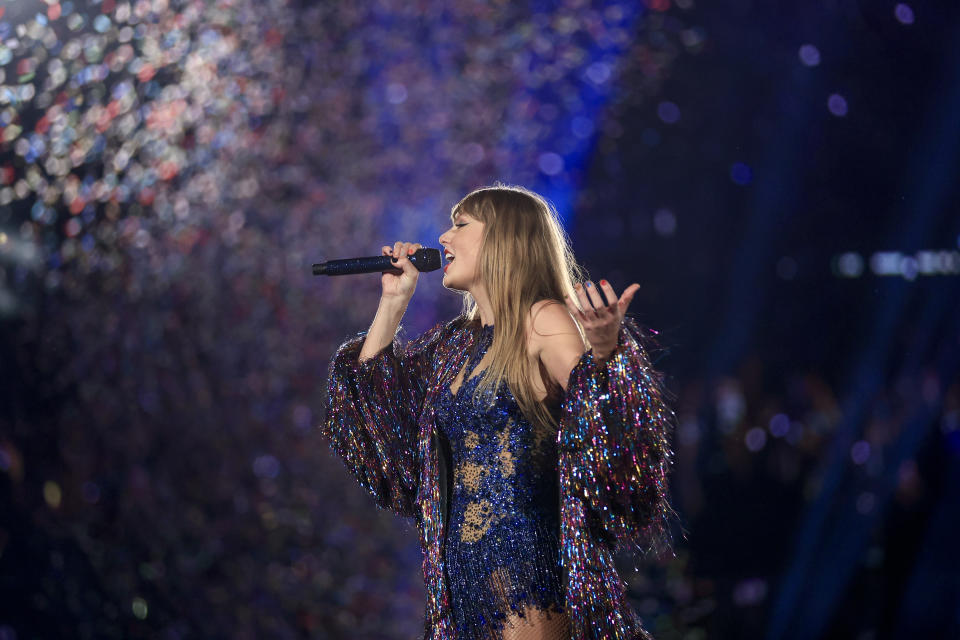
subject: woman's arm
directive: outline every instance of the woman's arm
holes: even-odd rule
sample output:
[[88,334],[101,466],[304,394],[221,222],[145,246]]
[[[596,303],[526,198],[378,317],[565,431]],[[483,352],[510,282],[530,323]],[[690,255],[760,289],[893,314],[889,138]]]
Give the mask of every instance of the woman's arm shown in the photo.
[[419,446],[419,419],[432,370],[434,352],[446,326],[440,323],[407,345],[402,345],[394,338],[364,361],[360,360],[361,349],[370,344],[370,331],[358,334],[339,347],[330,364],[327,394],[327,415],[321,427],[323,435],[329,439],[333,449],[361,485],[370,492],[379,506],[404,516],[415,517],[418,513],[416,499],[422,462]]
[[564,306],[557,302],[547,301],[538,301],[531,310],[533,330],[532,335],[534,350],[553,379],[566,391],[570,372],[580,360],[586,350],[584,342],[573,319]]
[[388,298],[382,297],[379,304],[374,320],[366,334],[358,359],[362,362],[371,358],[392,343],[409,302],[401,298]]
[[560,429],[561,478],[566,490],[583,502],[590,512],[592,521],[600,523],[612,541],[635,544],[644,548],[661,548],[669,545],[668,517],[671,513],[667,483],[671,454],[669,439],[672,432],[673,416],[665,400],[659,377],[650,364],[643,346],[642,332],[631,318],[623,318],[618,331],[616,345],[601,361],[592,351],[585,351],[574,321],[567,309],[559,305],[546,305],[534,319],[536,350],[549,373],[565,390]]
[[410,262],[408,256],[421,247],[417,243],[398,242],[391,248],[388,244],[382,247],[382,255],[390,255],[397,270],[382,273],[382,294],[377,313],[369,330],[354,337],[339,347],[330,364],[328,383],[327,414],[321,430],[358,482],[374,496],[378,505],[405,516],[417,516],[416,499],[422,462],[419,446],[418,422],[433,361],[434,347],[444,326],[438,325],[407,346],[396,344],[395,337],[407,305],[415,290],[419,272]]
[[[415,291],[420,271],[411,264],[408,257],[422,246],[417,243],[402,242],[397,241],[392,248],[388,245],[381,247],[382,255],[390,255],[396,269],[383,272],[381,279],[382,291],[380,302],[373,322],[367,333],[358,359],[364,361],[378,353],[393,340],[410,299]],[[401,270],[399,274],[395,273],[397,269]]]

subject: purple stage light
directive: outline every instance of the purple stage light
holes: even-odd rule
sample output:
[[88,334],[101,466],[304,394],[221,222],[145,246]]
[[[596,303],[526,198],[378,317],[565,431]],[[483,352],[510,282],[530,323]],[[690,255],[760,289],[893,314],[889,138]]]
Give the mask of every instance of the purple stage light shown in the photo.
[[680,120],[680,109],[675,103],[668,101],[659,103],[657,111],[659,118],[664,122],[668,124],[674,124]]
[[819,65],[821,58],[818,48],[810,44],[803,44],[799,50],[799,58],[803,64],[809,67],[813,67]]
[[551,176],[559,174],[564,169],[564,163],[561,156],[552,152],[548,152],[540,155],[538,159],[538,165],[541,171],[545,174]]
[[870,459],[871,448],[868,442],[861,440],[855,443],[851,448],[851,457],[854,463],[858,465],[864,464]]
[[774,415],[770,420],[769,425],[769,430],[772,436],[777,437],[783,437],[788,433],[790,426],[790,419],[783,413]]
[[831,94],[828,99],[828,109],[834,116],[843,117],[847,115],[848,111],[848,105],[846,99],[839,94]]
[[894,9],[894,14],[896,18],[901,24],[908,25],[912,25],[915,20],[915,16],[911,7],[904,3],[898,3]]
[[766,431],[759,427],[754,427],[748,431],[745,437],[746,448],[752,452],[758,452],[766,445]]
[[676,233],[677,223],[676,217],[673,212],[665,208],[657,211],[654,215],[653,222],[655,231],[658,235],[666,237],[672,236]]
[[741,162],[735,162],[730,169],[730,176],[733,182],[739,185],[744,186],[750,184],[753,179],[753,174],[750,166]]

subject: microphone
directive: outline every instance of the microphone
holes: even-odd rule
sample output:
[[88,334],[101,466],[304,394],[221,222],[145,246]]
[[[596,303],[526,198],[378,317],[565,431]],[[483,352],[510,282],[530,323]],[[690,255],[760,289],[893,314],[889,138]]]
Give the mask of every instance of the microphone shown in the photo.
[[[334,260],[312,265],[313,275],[326,275],[330,276],[391,271],[398,275],[403,271],[392,262],[391,256],[382,255],[380,256],[355,258]],[[421,272],[438,270],[442,263],[440,250],[433,248],[420,248],[415,253],[408,256],[411,263]]]

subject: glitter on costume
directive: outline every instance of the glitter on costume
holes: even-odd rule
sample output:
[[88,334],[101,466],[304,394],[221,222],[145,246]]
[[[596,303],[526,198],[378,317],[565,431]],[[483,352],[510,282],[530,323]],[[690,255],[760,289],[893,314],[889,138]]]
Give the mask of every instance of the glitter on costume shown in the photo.
[[[465,561],[467,545],[503,531],[497,519],[510,516],[501,509],[513,499],[519,503],[538,489],[549,491],[549,484],[498,483],[519,474],[535,458],[521,446],[526,420],[511,414],[507,395],[499,396],[483,422],[479,408],[461,403],[460,392],[469,393],[475,382],[467,377],[453,399],[449,387],[472,354],[478,360],[490,331],[463,316],[437,325],[405,346],[395,341],[361,364],[357,360],[366,331],[343,343],[330,363],[328,414],[322,430],[355,478],[373,495],[379,506],[416,520],[424,553],[423,568],[428,595],[424,639],[449,640],[462,637],[464,619],[526,602],[561,603],[570,621],[571,638],[629,640],[650,637],[625,597],[625,586],[612,561],[615,549],[661,550],[669,547],[667,475],[672,457],[669,442],[673,416],[663,399],[661,384],[643,349],[641,330],[631,318],[624,319],[613,356],[605,363],[596,362],[588,350],[573,369],[559,409],[560,429],[556,436],[558,467],[559,514],[536,514],[529,501],[513,517],[528,527],[502,547],[491,543],[482,548],[495,568],[519,561],[506,550],[498,559],[495,553],[515,542],[541,541],[542,551],[523,561],[536,563],[551,553],[548,534],[535,536],[559,522],[559,567],[544,568],[529,584],[535,595],[516,588],[498,599],[480,587],[473,595],[486,592],[486,600],[466,606],[461,590],[474,567],[448,566],[444,550],[459,549],[458,561]],[[441,469],[454,466],[453,498],[449,524],[443,517],[447,487]],[[453,461],[447,461],[439,434],[445,427],[452,436]],[[562,598],[550,593],[551,576],[563,576]],[[471,509],[467,491],[477,486],[476,508]],[[488,627],[469,637],[496,637]],[[454,411],[460,424],[443,421]],[[448,538],[459,534],[459,543]]]
[[452,499],[446,528],[444,556],[451,597],[451,611],[457,639],[499,640],[503,625],[512,612],[523,612],[526,606],[549,612],[546,624],[566,630],[566,624],[552,614],[563,614],[563,584],[560,557],[556,436],[549,427],[533,428],[503,384],[490,407],[491,394],[474,397],[482,373],[476,367],[493,341],[493,325],[484,327],[455,395],[449,387],[441,394],[436,408],[438,429],[450,443],[453,472]]

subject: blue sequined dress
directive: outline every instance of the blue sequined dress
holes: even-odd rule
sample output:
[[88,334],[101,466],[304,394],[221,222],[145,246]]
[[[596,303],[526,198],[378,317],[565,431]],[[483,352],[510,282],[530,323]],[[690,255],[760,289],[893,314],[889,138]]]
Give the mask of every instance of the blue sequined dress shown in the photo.
[[[438,427],[450,444],[452,476],[448,527],[444,543],[445,565],[457,638],[498,638],[505,619],[512,614],[521,615],[528,606],[547,613],[547,619],[564,612],[564,581],[560,559],[558,456],[555,430],[535,427],[523,416],[506,383],[502,383],[492,407],[489,394],[473,394],[484,372],[470,376],[492,342],[494,325],[483,326],[480,339],[469,359],[455,396],[448,387],[440,396],[436,408]],[[558,398],[552,393],[546,402],[551,409],[558,409]]]
[[[500,639],[496,621],[520,603],[564,605],[568,629],[550,636],[567,640],[651,640],[627,598],[627,588],[614,563],[614,550],[669,550],[672,517],[667,480],[672,458],[673,414],[665,398],[660,374],[652,367],[644,346],[644,333],[632,318],[623,318],[614,355],[601,363],[588,349],[571,370],[556,413],[558,429],[548,434],[537,433],[522,420],[506,388],[489,411],[467,399],[478,383],[468,377],[454,398],[448,388],[482,334],[479,319],[461,315],[406,343],[395,340],[369,359],[358,360],[367,335],[363,331],[344,342],[332,357],[327,391],[328,409],[320,431],[355,478],[380,507],[415,521],[421,546],[426,600],[423,640]],[[538,621],[536,632],[514,629],[510,638],[544,638],[540,628],[565,622],[555,614],[545,626]],[[559,563],[555,536],[558,521],[546,504],[559,509]],[[549,497],[556,472],[560,500]],[[558,564],[564,581],[562,595],[557,587]],[[451,444],[456,447],[456,465],[452,464]],[[560,387],[543,375],[549,389]]]

